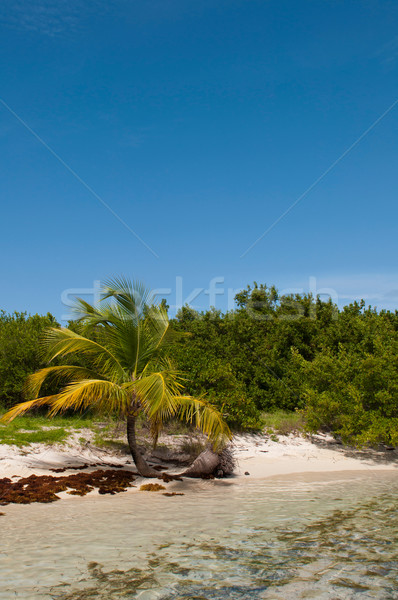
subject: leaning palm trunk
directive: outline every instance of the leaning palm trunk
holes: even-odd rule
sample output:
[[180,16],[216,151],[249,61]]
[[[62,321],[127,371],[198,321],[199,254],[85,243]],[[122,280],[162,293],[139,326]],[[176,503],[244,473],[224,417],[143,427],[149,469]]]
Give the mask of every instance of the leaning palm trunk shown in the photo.
[[156,477],[160,474],[156,470],[152,469],[147,463],[140,451],[137,444],[135,427],[136,425],[136,417],[133,415],[129,415],[127,418],[127,437],[130,451],[135,464],[140,475],[144,477]]

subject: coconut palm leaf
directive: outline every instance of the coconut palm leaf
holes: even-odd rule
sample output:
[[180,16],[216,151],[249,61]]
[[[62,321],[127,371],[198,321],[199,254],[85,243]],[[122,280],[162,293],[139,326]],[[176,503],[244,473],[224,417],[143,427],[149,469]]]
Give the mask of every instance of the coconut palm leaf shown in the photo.
[[63,365],[61,366],[52,366],[44,368],[29,376],[25,382],[24,387],[24,392],[27,397],[34,398],[38,398],[41,388],[45,382],[53,385],[65,383],[69,380],[74,380],[76,381],[93,377],[99,378],[95,372],[84,367],[69,365]]
[[89,379],[85,380],[72,382],[67,385],[56,395],[51,403],[50,416],[71,409],[78,411],[84,410],[90,408],[95,408],[106,413],[127,413],[129,402],[129,397],[124,389],[114,382],[97,379]]
[[4,423],[8,423],[12,421],[17,417],[22,415],[30,409],[45,405],[49,405],[55,398],[55,396],[49,396],[45,397],[37,398],[21,403],[20,403],[13,407],[6,413],[0,418],[0,422]]
[[152,373],[135,381],[128,387],[133,389],[145,413],[150,420],[154,418],[158,419],[162,422],[167,419],[176,415],[178,409],[179,395],[181,387],[172,373],[165,372],[160,372]]
[[214,447],[218,448],[223,445],[232,438],[232,434],[229,428],[223,419],[222,414],[212,405],[204,399],[195,398],[188,396],[181,396],[179,399],[179,404],[178,417],[184,421],[192,424],[197,428],[204,432],[213,443]]
[[123,310],[130,319],[137,319],[141,320],[146,309],[153,304],[150,291],[143,283],[138,281],[132,282],[128,278],[122,277],[118,277],[107,280],[104,285],[104,298],[113,298],[119,308]]
[[52,361],[58,357],[65,357],[71,354],[82,355],[87,357],[93,365],[93,368],[101,371],[113,377],[124,377],[124,371],[122,366],[115,355],[112,353],[110,348],[100,344],[91,339],[85,337],[66,328],[50,328],[47,332],[44,338],[44,355],[48,361]]

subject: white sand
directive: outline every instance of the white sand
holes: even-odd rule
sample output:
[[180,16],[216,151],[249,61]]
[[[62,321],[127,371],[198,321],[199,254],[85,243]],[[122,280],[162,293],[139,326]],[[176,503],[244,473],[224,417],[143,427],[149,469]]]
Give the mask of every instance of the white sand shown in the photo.
[[[398,468],[398,451],[377,451],[373,450],[361,451],[344,447],[338,444],[329,436],[316,435],[309,439],[292,436],[279,436],[278,441],[272,441],[267,435],[239,435],[234,438],[234,452],[237,463],[236,475],[244,478],[246,471],[253,478],[264,478],[277,475],[284,475],[308,472],[328,472],[362,470],[389,470]],[[130,458],[110,451],[96,448],[91,445],[82,446],[76,443],[68,446],[47,446],[43,444],[32,444],[24,449],[14,446],[0,445],[0,478],[13,476],[26,477],[33,473],[38,475],[53,474],[50,469],[89,464],[100,463],[111,463],[135,470]],[[68,471],[64,474],[69,474],[74,471]],[[176,471],[182,471],[180,466]]]
[[[66,446],[60,445],[47,445],[38,443],[34,443],[26,447],[20,448],[16,446],[0,445],[0,478],[16,476],[21,477],[27,477],[32,474],[42,475],[46,474],[55,475],[49,470],[71,466],[75,467],[86,464],[104,463],[134,467],[128,457],[121,457],[111,452],[90,446],[70,445]],[[69,471],[65,474],[69,474],[73,471]]]
[[317,435],[307,439],[302,437],[292,436],[279,436],[277,441],[272,441],[268,436],[260,435],[240,435],[234,441],[236,459],[238,463],[237,474],[241,476],[248,472],[252,478],[264,478],[277,475],[284,475],[311,472],[328,472],[366,470],[389,470],[398,468],[398,450],[358,450],[340,445],[331,436],[323,435]]

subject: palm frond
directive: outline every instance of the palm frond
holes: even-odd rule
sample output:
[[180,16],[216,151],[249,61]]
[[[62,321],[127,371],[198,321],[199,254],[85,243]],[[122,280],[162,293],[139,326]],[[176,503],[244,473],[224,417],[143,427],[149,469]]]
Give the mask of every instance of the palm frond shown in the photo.
[[98,312],[96,308],[83,299],[79,297],[77,297],[74,304],[71,308],[72,315],[74,316],[76,321],[83,321],[88,318],[96,316]]
[[23,414],[32,408],[50,404],[54,400],[55,396],[48,396],[44,397],[38,398],[21,403],[13,407],[9,410],[0,418],[0,422],[5,423],[9,423],[17,417]]
[[117,317],[114,306],[102,299],[101,304],[97,307],[95,307],[81,298],[76,298],[76,302],[72,310],[77,320],[82,326],[83,331],[88,332],[95,331],[100,326],[105,326],[112,325],[114,321]]
[[64,365],[62,366],[52,366],[41,369],[27,377],[23,389],[25,396],[32,398],[38,398],[42,385],[46,382],[53,384],[65,383],[69,380],[77,381],[82,379],[86,379],[90,377],[98,377],[94,372],[84,367],[69,365]]
[[141,319],[146,309],[150,302],[150,291],[142,282],[136,281],[132,282],[130,279],[120,276],[106,281],[103,288],[104,294],[104,298],[113,298],[117,306],[131,319]]
[[180,394],[182,387],[177,374],[173,371],[162,370],[157,372],[148,373],[139,379],[128,384],[125,384],[125,388],[130,390],[135,394],[148,418],[163,421],[175,415],[178,410],[178,402],[176,399]]
[[185,334],[176,331],[171,328],[166,310],[160,306],[150,306],[141,325],[140,332],[140,350],[137,356],[137,366],[136,373],[142,372],[148,362],[160,356],[164,355],[165,350],[173,343]]
[[79,411],[90,407],[97,408],[104,412],[127,412],[130,399],[124,388],[110,381],[91,379],[69,383],[65,386],[62,391],[57,394],[51,404],[50,416],[71,409]]
[[122,366],[117,359],[107,347],[65,328],[50,328],[46,333],[43,343],[45,348],[44,356],[50,361],[58,357],[64,357],[73,353],[86,355],[90,358],[95,369],[105,376],[113,379],[124,377],[124,371]]
[[178,401],[179,409],[178,414],[179,418],[193,425],[207,435],[212,442],[215,448],[217,448],[223,445],[232,438],[232,434],[229,428],[225,422],[220,411],[204,399],[194,398],[190,396],[179,396]]

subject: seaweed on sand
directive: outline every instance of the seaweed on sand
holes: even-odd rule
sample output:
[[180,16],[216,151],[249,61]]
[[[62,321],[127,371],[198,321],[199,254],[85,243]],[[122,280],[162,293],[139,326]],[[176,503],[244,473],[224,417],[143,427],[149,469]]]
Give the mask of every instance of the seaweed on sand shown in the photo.
[[159,479],[166,483],[168,483],[172,481],[183,481],[182,477],[178,475],[173,475],[165,473],[161,473],[159,477],[157,478]]
[[33,502],[49,503],[60,499],[58,493],[69,490],[68,494],[84,496],[97,487],[99,494],[113,494],[125,491],[129,487],[133,487],[132,483],[135,479],[135,474],[126,470],[106,470],[100,469],[90,473],[76,473],[68,476],[32,475],[14,482],[7,478],[0,479],[0,505],[4,506],[11,503],[22,504],[29,504]]
[[[77,471],[95,467],[108,467],[116,469],[120,469],[123,468],[123,465],[103,462],[101,463],[84,463],[83,465],[71,466],[67,466],[59,468],[48,469],[52,472],[56,473],[60,473],[64,472],[68,470],[75,470]],[[138,476],[138,473],[134,473],[134,474]]]
[[167,489],[163,486],[163,485],[155,483],[147,483],[149,484],[145,484],[141,485],[140,490],[141,491],[152,491],[154,492]]

